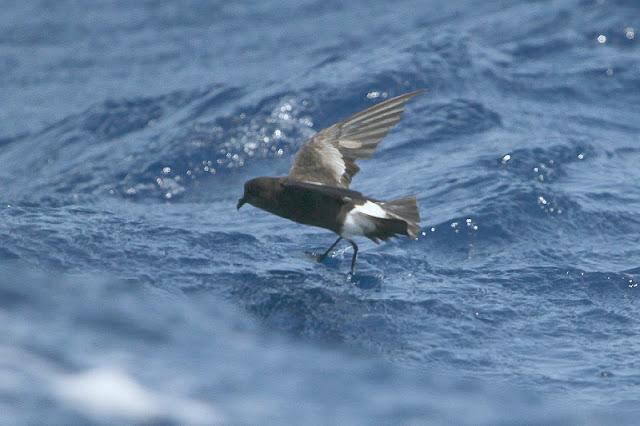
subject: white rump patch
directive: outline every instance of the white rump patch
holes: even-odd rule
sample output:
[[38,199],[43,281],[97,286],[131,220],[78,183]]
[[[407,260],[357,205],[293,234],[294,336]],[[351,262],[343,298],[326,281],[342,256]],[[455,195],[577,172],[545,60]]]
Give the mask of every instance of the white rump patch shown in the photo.
[[386,218],[390,217],[387,213],[381,206],[374,202],[367,201],[362,205],[357,205],[346,214],[344,223],[342,227],[340,235],[346,238],[351,238],[354,236],[361,236],[374,233],[377,227],[371,217],[380,218]]
[[356,205],[352,211],[353,212],[357,212],[365,214],[371,216],[379,218],[388,218],[389,216],[385,210],[381,206],[376,203],[370,201],[366,201],[364,205]]

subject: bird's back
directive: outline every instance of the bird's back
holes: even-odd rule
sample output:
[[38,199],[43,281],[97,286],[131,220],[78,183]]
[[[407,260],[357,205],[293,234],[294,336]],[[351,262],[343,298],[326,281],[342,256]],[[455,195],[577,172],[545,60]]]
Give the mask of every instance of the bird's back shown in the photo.
[[302,224],[320,227],[339,233],[344,219],[344,214],[354,203],[364,199],[363,195],[359,192],[346,189],[313,184],[282,178],[282,188],[277,195],[272,206],[268,210],[273,213]]

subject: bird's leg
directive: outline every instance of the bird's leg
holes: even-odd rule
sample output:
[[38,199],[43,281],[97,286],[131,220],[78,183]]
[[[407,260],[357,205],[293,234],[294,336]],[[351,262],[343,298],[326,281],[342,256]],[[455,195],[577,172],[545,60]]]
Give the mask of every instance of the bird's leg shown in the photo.
[[352,258],[351,267],[351,272],[350,272],[352,276],[355,274],[355,270],[356,260],[358,252],[358,247],[354,241],[352,240],[348,240],[349,242],[352,246],[354,250],[354,253]]
[[326,252],[318,257],[317,258],[318,262],[320,262],[324,260],[337,244],[341,241],[342,237],[340,236],[327,250]]

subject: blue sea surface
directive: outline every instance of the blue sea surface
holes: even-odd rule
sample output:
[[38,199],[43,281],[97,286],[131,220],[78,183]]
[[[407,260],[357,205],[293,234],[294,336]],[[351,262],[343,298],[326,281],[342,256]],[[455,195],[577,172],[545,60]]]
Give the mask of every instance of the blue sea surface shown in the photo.
[[[245,1],[3,0],[0,27],[0,424],[364,424],[637,424],[640,401],[640,2],[628,0],[450,1]],[[361,168],[351,187],[380,200],[416,194],[423,221],[419,240],[397,239],[381,246],[361,240],[357,276],[347,278],[352,252],[345,243],[322,265],[310,257],[331,245],[335,235],[321,229],[301,226],[248,206],[236,212],[244,181],[260,175],[286,175],[296,150],[315,132],[380,101],[421,87],[428,91],[409,103],[402,120]]]

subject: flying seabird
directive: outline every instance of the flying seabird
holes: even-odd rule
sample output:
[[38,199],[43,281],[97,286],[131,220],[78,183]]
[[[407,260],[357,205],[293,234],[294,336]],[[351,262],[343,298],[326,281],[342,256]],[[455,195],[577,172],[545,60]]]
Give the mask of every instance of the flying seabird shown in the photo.
[[280,177],[259,177],[247,181],[244,186],[244,196],[238,201],[237,210],[247,203],[271,213],[299,223],[325,228],[338,234],[338,238],[317,260],[322,261],[344,237],[354,249],[351,265],[351,275],[355,274],[355,269],[358,247],[354,240],[355,236],[364,236],[377,243],[398,235],[405,235],[415,240],[420,230],[420,218],[415,196],[411,196],[389,201],[380,201],[349,189],[352,178],[360,169],[354,161],[371,157],[379,143],[400,119],[407,101],[423,91],[419,90],[398,96],[375,105],[321,131],[309,139],[297,153],[288,176]]

